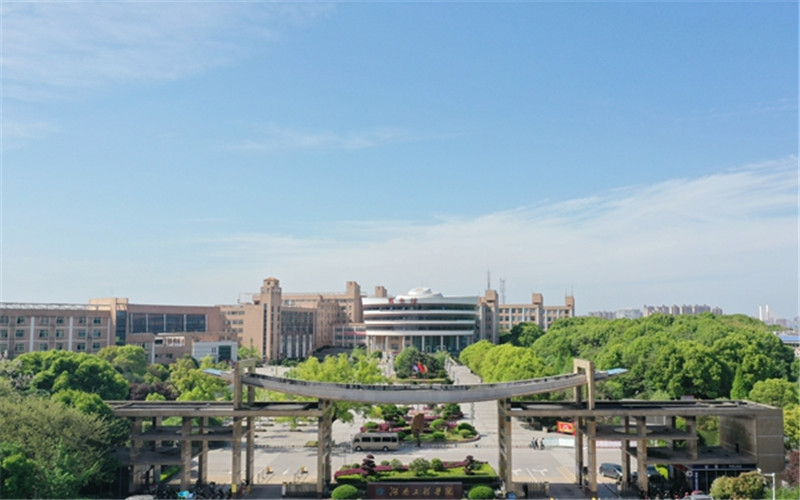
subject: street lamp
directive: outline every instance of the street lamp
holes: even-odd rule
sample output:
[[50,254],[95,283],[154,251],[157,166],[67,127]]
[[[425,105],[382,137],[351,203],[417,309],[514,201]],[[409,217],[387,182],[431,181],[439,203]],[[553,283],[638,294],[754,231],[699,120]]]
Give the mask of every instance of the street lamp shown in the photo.
[[776,476],[774,472],[772,473],[765,473],[759,468],[758,467],[758,471],[762,476],[767,477],[765,476],[770,476],[772,481],[772,500],[776,500]]

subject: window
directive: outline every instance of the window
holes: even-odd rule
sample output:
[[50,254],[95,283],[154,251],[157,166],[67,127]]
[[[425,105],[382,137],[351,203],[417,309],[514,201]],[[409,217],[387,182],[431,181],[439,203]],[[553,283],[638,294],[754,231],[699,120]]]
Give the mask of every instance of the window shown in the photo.
[[2,356],[6,354],[7,353],[8,345],[6,344],[0,344],[0,356]]
[[103,324],[102,317],[94,317],[93,320],[93,324],[96,325],[101,325]]
[[84,343],[77,343],[76,348],[76,349],[78,352],[85,351],[86,349],[86,344]]
[[55,350],[63,350],[64,348],[64,344],[62,343],[56,343],[55,346]]
[[83,325],[85,325],[87,322],[87,318],[83,316],[81,316],[77,318],[77,323]]
[[47,351],[48,349],[48,343],[44,342],[40,343],[39,342],[39,347],[38,345],[39,351]]
[[0,338],[8,338],[9,334],[7,329],[4,329],[0,330]]
[[0,324],[9,324],[9,316],[5,315],[1,315],[3,316],[0,316]]
[[102,331],[100,330],[94,329],[96,330],[93,330],[92,334],[94,338],[98,338],[102,337]]
[[86,336],[86,330],[84,329],[79,329],[81,330],[77,330],[77,336],[80,338],[85,338]]
[[21,338],[25,337],[25,330],[19,329],[18,328],[15,332],[15,337],[17,338]]
[[63,316],[60,316],[56,318],[56,324],[59,325],[63,325],[65,322],[65,320]]
[[15,353],[20,352],[24,352],[25,350],[25,345],[23,344],[16,344],[14,347],[14,351]]
[[40,317],[39,319],[39,323],[42,325],[49,325],[50,323],[50,318],[48,317]]
[[24,317],[17,317],[16,322],[16,324],[25,324],[26,322],[26,318]]
[[55,332],[55,337],[58,338],[64,338],[65,334],[65,331],[62,329],[57,329]]
[[92,349],[93,351],[97,351],[101,349],[101,345],[99,342],[96,342],[92,343]]
[[44,330],[39,330],[38,338],[43,339],[49,338],[49,332],[50,331],[42,329]]

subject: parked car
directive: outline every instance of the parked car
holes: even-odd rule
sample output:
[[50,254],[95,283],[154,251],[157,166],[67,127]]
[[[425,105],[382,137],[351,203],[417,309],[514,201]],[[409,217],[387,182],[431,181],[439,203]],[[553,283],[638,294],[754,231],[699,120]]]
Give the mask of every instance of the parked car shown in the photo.
[[622,468],[619,464],[611,463],[602,463],[599,468],[599,475],[617,480],[619,480],[622,478]]
[[[653,479],[659,480],[663,478],[658,471],[654,465],[647,464],[647,468],[648,480],[653,482]],[[633,471],[631,474],[633,480],[635,483],[638,476],[638,471]]]

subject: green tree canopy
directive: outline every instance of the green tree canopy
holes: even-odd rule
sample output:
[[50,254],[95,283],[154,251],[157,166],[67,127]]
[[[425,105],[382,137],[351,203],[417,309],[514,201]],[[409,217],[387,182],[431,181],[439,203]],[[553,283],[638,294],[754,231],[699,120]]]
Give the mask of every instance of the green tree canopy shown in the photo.
[[[336,356],[326,356],[322,362],[313,357],[299,364],[287,372],[286,377],[312,381],[339,383],[372,384],[389,382],[381,371],[378,358],[366,355],[362,350],[354,350],[350,356],[343,353]],[[353,422],[352,410],[365,415],[372,409],[372,405],[351,402],[337,401],[334,405],[334,418],[346,422]],[[291,395],[276,393],[269,393],[269,397],[274,400],[298,400],[307,399]]]
[[800,404],[800,396],[797,384],[781,378],[770,378],[772,379],[760,380],[754,383],[749,395],[748,399],[752,401],[778,407],[784,408],[788,406]]
[[30,389],[45,391],[50,394],[66,389],[72,389],[95,394],[104,400],[115,400],[126,399],[129,391],[128,381],[107,361],[94,355],[64,351],[45,351],[28,353],[18,356],[20,373],[31,375]]
[[101,349],[97,354],[98,357],[107,361],[130,383],[139,383],[144,381],[148,366],[147,355],[142,347],[135,345],[127,345],[121,346],[113,345]]
[[[108,422],[96,416],[88,414],[50,399],[36,396],[24,396],[14,393],[0,399],[0,463],[2,467],[3,493],[14,492],[22,493],[22,497],[41,498],[76,498],[87,484],[109,481],[113,467],[108,453],[111,443]],[[23,484],[26,491],[19,490]]]

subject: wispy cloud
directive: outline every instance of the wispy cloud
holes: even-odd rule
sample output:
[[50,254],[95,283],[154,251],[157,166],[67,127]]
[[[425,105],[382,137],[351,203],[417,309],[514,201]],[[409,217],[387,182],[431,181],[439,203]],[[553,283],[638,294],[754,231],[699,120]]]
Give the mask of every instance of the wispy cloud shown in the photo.
[[2,136],[2,151],[8,151],[21,147],[30,141],[43,136],[57,131],[58,127],[47,121],[42,121],[20,122],[8,120],[4,120],[0,129]]
[[[345,280],[357,280],[368,294],[379,283],[395,294],[423,284],[451,295],[481,295],[490,270],[495,288],[498,278],[505,278],[508,302],[529,302],[531,292],[543,292],[547,303],[560,303],[565,292],[574,291],[579,312],[667,303],[707,303],[730,312],[756,313],[758,305],[767,303],[784,318],[798,315],[798,158],[791,158],[738,168],[703,177],[676,179],[651,185],[631,186],[585,198],[488,213],[474,218],[440,217],[423,221],[362,219],[341,222],[312,238],[290,234],[218,233],[199,240],[151,241],[138,247],[130,262],[97,262],[89,274],[114,269],[101,283],[115,283],[116,292],[140,301],[171,302],[178,296],[188,303],[233,303],[241,292],[254,292],[266,276],[277,276],[286,291],[343,290]],[[16,277],[9,271],[5,287],[19,291],[38,284],[30,276]],[[62,263],[46,272],[48,280],[66,271]]]
[[797,158],[793,158],[732,170],[700,178],[679,179],[647,186],[634,186],[583,199],[493,213],[474,218],[443,218],[428,222],[368,220],[342,223],[331,231],[336,237],[301,238],[288,235],[238,234],[202,242],[203,247],[212,249],[215,262],[238,262],[236,277],[240,283],[253,283],[253,269],[283,278],[289,290],[339,287],[344,280],[355,279],[364,284],[385,284],[396,294],[423,284],[454,294],[481,294],[486,270],[507,279],[510,300],[527,301],[532,291],[548,291],[560,294],[572,287],[583,302],[613,309],[652,302],[705,301],[739,311],[766,301],[786,304],[785,316],[797,315],[797,255],[798,247]]
[[65,89],[86,88],[124,82],[169,80],[189,76],[248,56],[256,45],[279,37],[281,28],[314,16],[329,7],[321,4],[226,3],[222,2],[43,2],[7,3],[2,4],[4,52],[3,56],[4,90],[6,97],[35,100],[51,97]]
[[245,151],[266,151],[292,149],[335,149],[356,150],[409,141],[416,138],[410,131],[400,128],[387,127],[361,131],[336,132],[332,131],[304,131],[270,124],[258,128],[253,137],[232,145],[233,149]]

